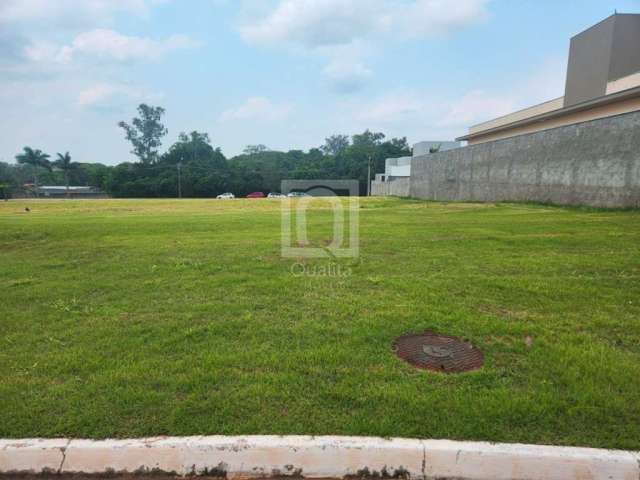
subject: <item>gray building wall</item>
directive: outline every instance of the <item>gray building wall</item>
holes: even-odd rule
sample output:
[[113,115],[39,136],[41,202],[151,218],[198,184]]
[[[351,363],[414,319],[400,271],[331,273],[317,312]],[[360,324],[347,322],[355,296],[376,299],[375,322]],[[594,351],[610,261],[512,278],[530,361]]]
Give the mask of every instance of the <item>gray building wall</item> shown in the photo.
[[605,95],[609,74],[610,57],[612,48],[616,16],[611,16],[577,35],[571,39],[565,93],[564,106],[570,106]]
[[640,14],[617,14],[614,32],[609,71],[609,81],[615,80],[640,71]]
[[640,207],[640,111],[518,136],[413,158],[409,192],[412,197],[437,200],[478,201],[525,201],[546,202],[568,205],[586,205],[602,207]]
[[640,14],[617,14],[611,16],[577,35],[571,39],[564,102],[565,107],[570,106],[602,96],[606,94],[607,83],[640,71]]

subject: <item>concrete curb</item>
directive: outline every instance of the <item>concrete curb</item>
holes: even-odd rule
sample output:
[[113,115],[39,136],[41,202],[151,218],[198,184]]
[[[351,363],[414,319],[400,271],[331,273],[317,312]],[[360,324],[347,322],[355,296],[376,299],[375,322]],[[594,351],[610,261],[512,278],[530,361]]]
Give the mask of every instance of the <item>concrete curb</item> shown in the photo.
[[181,475],[210,475],[230,478],[245,477],[286,476],[312,478],[347,478],[351,476],[377,478],[483,480],[534,480],[607,479],[640,480],[640,454],[636,452],[580,448],[440,440],[387,439],[365,437],[253,436],[200,436],[196,437],[165,437],[125,440],[38,439],[0,440],[0,474],[34,473],[91,474],[114,472],[122,473],[163,472]]

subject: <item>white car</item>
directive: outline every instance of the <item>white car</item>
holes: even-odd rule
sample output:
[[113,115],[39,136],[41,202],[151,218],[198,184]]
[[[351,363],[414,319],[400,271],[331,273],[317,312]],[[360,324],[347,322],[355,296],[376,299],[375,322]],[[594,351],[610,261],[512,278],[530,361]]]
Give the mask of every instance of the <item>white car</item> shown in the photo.
[[286,196],[295,198],[306,197],[310,197],[310,195],[304,192],[294,191],[295,192],[291,192]]
[[221,194],[216,197],[218,199],[233,199],[235,198],[234,194],[227,192],[222,194]]
[[267,198],[286,198],[286,195],[282,194],[283,193],[272,192],[267,195]]

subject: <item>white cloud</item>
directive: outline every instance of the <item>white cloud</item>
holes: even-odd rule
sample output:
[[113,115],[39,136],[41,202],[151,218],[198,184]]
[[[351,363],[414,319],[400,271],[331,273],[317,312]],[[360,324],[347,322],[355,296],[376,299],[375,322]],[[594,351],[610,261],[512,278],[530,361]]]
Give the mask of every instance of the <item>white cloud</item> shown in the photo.
[[488,0],[279,0],[271,10],[246,20],[240,27],[240,34],[248,44],[278,46],[319,54],[327,58],[329,63],[323,71],[333,89],[341,93],[353,92],[362,88],[373,72],[365,64],[366,51],[379,52],[385,43],[450,33],[481,21],[487,16],[486,8]]
[[391,92],[373,99],[365,104],[353,101],[346,106],[344,115],[362,128],[382,129],[386,132],[408,135],[417,140],[447,140],[462,135],[471,126],[561,96],[563,91],[565,62],[561,59],[552,58],[516,78],[504,80],[503,84],[458,93],[445,89],[439,92],[428,90],[407,90]]
[[[6,71],[13,71],[28,75],[28,61],[35,59],[41,63],[45,61],[50,64],[63,62],[68,56],[72,45],[60,46],[60,39],[71,32],[75,33],[85,31],[100,31],[95,29],[106,28],[116,21],[118,16],[147,18],[153,7],[173,0],[0,0],[0,66]],[[170,41],[178,43],[182,40],[179,36]],[[39,69],[38,74],[45,73]]]
[[445,114],[438,123],[443,126],[469,126],[505,115],[561,96],[564,90],[564,81],[566,74],[566,60],[559,58],[549,58],[530,73],[528,77],[517,79],[509,86],[500,90],[491,90],[479,89],[468,92],[459,98],[451,101]]
[[120,105],[127,105],[133,102],[148,102],[158,100],[163,96],[159,94],[150,94],[138,87],[123,84],[103,83],[99,83],[86,88],[79,93],[76,104],[80,107],[85,108],[109,108],[116,107]]
[[284,104],[275,104],[270,99],[263,97],[250,97],[239,107],[227,110],[221,115],[220,121],[241,120],[275,121],[285,119],[292,110],[291,106]]
[[367,59],[371,57],[374,53],[366,42],[359,39],[349,44],[343,45],[334,45],[318,47],[313,53],[326,59],[326,66],[323,68],[322,73],[329,88],[335,92],[342,94],[347,94],[354,93],[362,89],[366,86],[373,76],[373,71],[367,64]]
[[20,23],[36,23],[40,22],[54,28],[69,26],[93,25],[101,22],[110,21],[115,14],[122,13],[144,16],[148,14],[151,7],[160,3],[165,3],[164,0],[1,0],[0,5],[0,22],[13,24]]
[[418,37],[445,34],[455,30],[464,28],[475,23],[485,20],[487,16],[486,7],[488,0],[416,0],[398,7],[393,17],[393,26],[400,36]]
[[347,44],[364,37],[384,33],[390,34],[396,37],[419,36],[446,33],[480,21],[486,16],[486,5],[489,0],[457,0],[453,2],[449,0],[280,0],[275,9],[265,16],[246,23],[240,28],[241,35],[248,43],[265,44],[285,44],[310,48],[332,45]]
[[30,45],[24,50],[28,59],[38,62],[45,62],[50,61],[60,63],[70,63],[75,57],[80,56],[119,61],[125,61],[149,59],[157,59],[169,52],[180,49],[198,46],[197,42],[184,35],[174,35],[162,40],[157,40],[149,38],[123,35],[113,30],[103,29],[97,29],[77,35],[69,45],[59,46],[48,43],[38,43]]
[[341,93],[350,93],[361,89],[372,75],[372,71],[362,63],[337,60],[328,64],[323,71],[323,73],[329,81],[333,89]]
[[314,47],[349,43],[356,38],[369,33],[376,28],[379,21],[378,12],[379,2],[368,0],[281,0],[275,9],[264,18],[258,19],[241,27],[240,31],[244,39],[250,43],[267,44],[290,43],[306,47]]
[[498,117],[518,110],[518,100],[516,96],[510,95],[490,94],[481,90],[475,90],[467,93],[461,97],[450,102],[448,110],[438,124],[442,126],[470,126],[483,121]]
[[369,122],[380,124],[391,123],[406,120],[407,118],[421,113],[426,116],[426,104],[415,94],[411,92],[395,92],[375,99],[369,104],[362,107],[356,115],[360,121]]

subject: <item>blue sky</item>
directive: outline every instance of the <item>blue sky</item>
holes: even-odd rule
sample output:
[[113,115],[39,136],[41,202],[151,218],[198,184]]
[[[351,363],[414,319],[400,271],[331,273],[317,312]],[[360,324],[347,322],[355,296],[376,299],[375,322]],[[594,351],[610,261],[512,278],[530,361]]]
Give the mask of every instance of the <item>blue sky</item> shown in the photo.
[[119,120],[131,120],[140,101],[165,107],[168,132],[163,148],[169,147],[181,131],[204,130],[229,158],[241,151],[245,145],[262,143],[273,149],[307,149],[322,144],[326,136],[336,133],[353,134],[368,128],[394,136],[407,136],[410,143],[425,140],[446,140],[465,133],[468,126],[538,102],[562,95],[570,37],[617,11],[640,13],[640,0],[106,0],[0,0],[0,105],[3,119],[0,131],[0,161],[10,161],[25,144],[52,154],[69,150],[76,161],[115,164],[132,159],[122,131],[115,126]]

